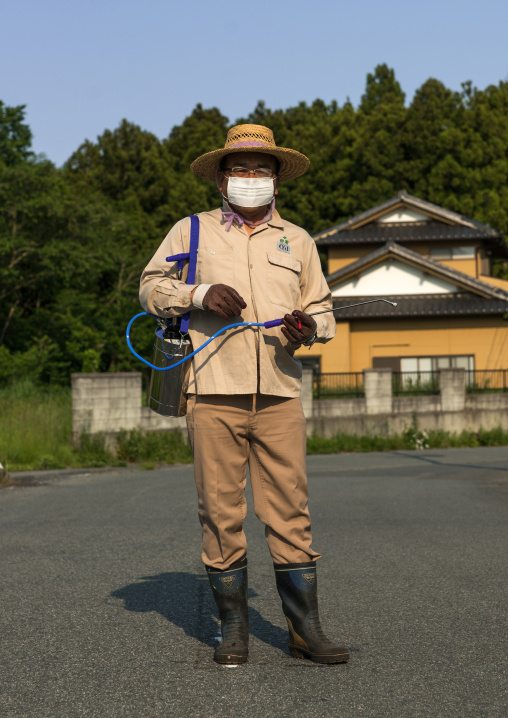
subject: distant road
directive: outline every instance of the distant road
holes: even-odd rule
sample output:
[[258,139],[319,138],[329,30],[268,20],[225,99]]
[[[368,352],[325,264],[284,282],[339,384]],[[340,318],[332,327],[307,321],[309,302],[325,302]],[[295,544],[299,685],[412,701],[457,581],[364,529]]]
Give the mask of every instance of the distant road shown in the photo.
[[286,629],[274,583],[270,557],[250,500],[246,529],[249,540],[251,633],[251,657],[246,667],[224,668],[211,660],[217,632],[216,611],[200,561],[200,534],[195,505],[195,489],[190,465],[151,471],[115,470],[58,477],[41,486],[0,490],[0,574],[1,616],[0,717],[53,718],[156,718],[169,716],[271,718],[451,717],[474,718],[508,717],[508,448],[311,456],[308,462],[315,547],[324,554],[319,567],[321,614],[327,633],[351,648],[350,664],[330,667],[290,659],[285,646]]

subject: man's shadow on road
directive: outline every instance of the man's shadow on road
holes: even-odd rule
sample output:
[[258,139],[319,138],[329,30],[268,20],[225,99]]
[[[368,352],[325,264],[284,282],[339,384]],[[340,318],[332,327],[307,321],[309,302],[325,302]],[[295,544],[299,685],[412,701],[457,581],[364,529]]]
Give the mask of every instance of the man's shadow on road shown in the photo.
[[[187,635],[209,646],[215,647],[217,643],[216,637],[219,633],[218,622],[218,612],[212,594],[207,576],[181,572],[174,572],[142,577],[139,582],[133,583],[112,592],[111,596],[124,601],[125,610],[141,613],[155,611],[172,623],[184,630]],[[258,611],[249,606],[249,632],[260,640],[273,647],[279,648],[286,652],[287,648],[287,632],[264,619]],[[249,588],[249,598],[255,597],[259,594]]]

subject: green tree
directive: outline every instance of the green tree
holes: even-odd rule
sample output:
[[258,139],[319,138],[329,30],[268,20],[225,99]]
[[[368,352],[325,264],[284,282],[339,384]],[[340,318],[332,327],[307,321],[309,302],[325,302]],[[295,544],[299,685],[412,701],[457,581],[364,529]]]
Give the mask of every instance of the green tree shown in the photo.
[[215,184],[198,178],[189,171],[190,164],[200,155],[218,148],[224,145],[228,128],[228,120],[217,108],[205,109],[199,103],[181,125],[173,127],[168,137],[163,142],[172,171],[173,183],[166,205],[160,209],[169,226],[182,217],[192,213],[213,209],[221,204],[221,199]]
[[368,73],[367,75],[365,92],[362,96],[360,106],[361,111],[367,114],[371,114],[381,107],[388,105],[399,106],[404,106],[405,96],[398,82],[395,77],[395,72],[385,64],[381,64],[375,67],[374,73]]
[[115,333],[138,308],[137,288],[144,257],[130,249],[139,239],[127,216],[122,214],[101,193],[83,192],[83,187],[69,182],[64,173],[48,162],[28,163],[0,170],[0,343],[6,373],[3,378],[15,377],[29,363],[35,376],[48,381],[67,382],[70,372],[82,370],[85,359],[95,352],[96,361],[103,371],[124,360],[128,353],[109,341],[108,334],[115,323]]
[[25,161],[34,155],[31,150],[32,133],[28,125],[24,123],[26,105],[22,105],[15,107],[8,107],[0,100],[0,162],[8,166],[13,166]]
[[353,162],[353,173],[350,192],[359,212],[392,196],[400,189],[403,182],[403,168],[404,154],[401,140],[406,116],[405,97],[395,77],[394,71],[384,64],[376,67],[373,74],[368,74],[365,92],[362,98],[357,115],[357,136],[354,141],[352,158]]
[[66,175],[72,181],[83,188],[100,193],[112,201],[117,208],[136,218],[136,222],[142,231],[151,236],[157,235],[157,210],[166,200],[170,183],[169,176],[170,170],[161,141],[151,133],[143,130],[138,126],[123,120],[118,128],[113,131],[107,130],[97,138],[96,144],[86,140],[70,158],[65,166]]
[[435,202],[446,202],[449,209],[457,209],[454,186],[458,180],[456,163],[460,147],[463,141],[464,108],[460,94],[449,90],[440,81],[430,78],[418,89],[408,110],[402,141],[405,160],[404,169],[405,187],[417,195]]

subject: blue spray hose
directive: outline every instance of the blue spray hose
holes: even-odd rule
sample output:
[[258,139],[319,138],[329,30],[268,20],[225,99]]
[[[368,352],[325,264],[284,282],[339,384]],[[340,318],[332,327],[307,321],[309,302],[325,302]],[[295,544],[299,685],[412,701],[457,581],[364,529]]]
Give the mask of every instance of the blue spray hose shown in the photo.
[[175,363],[167,367],[157,367],[139,355],[132,346],[130,339],[130,329],[135,320],[144,316],[155,316],[146,312],[142,312],[134,316],[130,321],[126,330],[126,339],[128,347],[134,356],[146,365],[151,368],[158,371],[166,371],[175,368],[191,358],[200,351],[207,346],[210,342],[228,329],[237,328],[242,326],[259,327],[263,327],[268,328],[282,324],[282,319],[272,320],[264,323],[244,322],[229,325],[223,328],[218,331],[199,347],[187,356]]
[[[135,320],[144,316],[151,316],[155,319],[159,318],[147,312],[143,312],[135,315],[130,321],[126,330],[126,339],[128,347],[134,356],[146,365],[155,370],[160,371],[166,371],[175,368],[191,358],[205,347],[214,339],[227,330],[243,326],[271,328],[279,326],[283,323],[283,319],[280,318],[261,323],[247,322],[242,322],[226,326],[218,331],[199,347],[187,356],[175,363],[167,367],[157,367],[142,357],[134,350],[130,341],[130,329]],[[371,303],[380,302],[385,302],[396,307],[398,303],[382,298],[378,298],[344,306],[311,313],[309,316],[313,316],[324,313],[332,312]]]

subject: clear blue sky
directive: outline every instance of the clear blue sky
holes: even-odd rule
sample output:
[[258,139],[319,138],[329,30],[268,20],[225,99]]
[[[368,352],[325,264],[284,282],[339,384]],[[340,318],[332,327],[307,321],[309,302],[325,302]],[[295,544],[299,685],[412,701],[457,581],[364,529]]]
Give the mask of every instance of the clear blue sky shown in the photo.
[[0,99],[8,105],[27,105],[27,120],[34,134],[34,150],[61,165],[85,138],[93,140],[107,128],[114,129],[124,117],[163,138],[200,103],[206,108],[216,106],[232,121],[249,113],[261,98],[272,109],[289,107],[318,98],[343,103],[348,96],[356,106],[364,89],[366,74],[383,61],[393,68],[408,100],[428,77],[436,77],[451,89],[460,90],[461,81],[471,80],[479,89],[508,79],[508,53],[507,49],[508,3],[504,0],[355,0],[258,0],[254,2],[232,2],[228,0],[121,0],[4,0],[0,20]]

